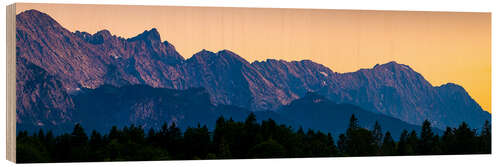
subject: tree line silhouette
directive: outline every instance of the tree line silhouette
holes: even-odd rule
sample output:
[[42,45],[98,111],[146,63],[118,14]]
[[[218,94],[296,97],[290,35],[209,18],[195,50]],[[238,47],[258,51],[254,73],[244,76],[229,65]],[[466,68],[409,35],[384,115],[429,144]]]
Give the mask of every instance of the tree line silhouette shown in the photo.
[[352,115],[346,132],[339,135],[335,143],[331,134],[310,130],[305,131],[301,128],[294,130],[289,126],[277,124],[274,120],[270,119],[258,123],[255,116],[252,112],[243,123],[221,117],[216,122],[215,128],[211,133],[206,125],[187,128],[183,133],[174,123],[170,125],[165,124],[157,130],[151,129],[146,132],[139,126],[131,125],[120,129],[115,126],[106,134],[101,134],[94,130],[89,137],[80,124],[76,124],[72,132],[54,136],[51,131],[45,132],[41,130],[30,135],[25,131],[19,132],[16,139],[17,162],[21,163],[40,162],[73,162],[96,161],[124,161],[147,160],[187,160],[194,159],[269,158],[316,157],[356,156],[365,156],[424,155],[459,154],[491,154],[491,125],[487,120],[479,133],[472,129],[464,122],[456,128],[448,127],[441,137],[433,132],[429,121],[424,121],[420,133],[413,131],[409,132],[405,130],[400,134],[399,141],[395,141],[389,131],[384,133],[377,121],[371,130],[359,126],[357,118]]

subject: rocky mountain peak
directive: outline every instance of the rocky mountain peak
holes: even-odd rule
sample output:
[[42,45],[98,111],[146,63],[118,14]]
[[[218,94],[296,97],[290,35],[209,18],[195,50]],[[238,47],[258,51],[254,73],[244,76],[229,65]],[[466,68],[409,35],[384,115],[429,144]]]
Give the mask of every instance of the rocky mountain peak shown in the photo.
[[223,49],[225,50],[222,50],[218,52],[217,51],[217,55],[218,55],[224,58],[238,61],[243,63],[248,64],[248,62],[246,60],[235,53],[229,50]]
[[95,33],[94,36],[99,36],[106,40],[107,39],[111,38],[112,36],[109,30],[103,29],[105,30],[101,30]]
[[438,87],[445,87],[449,88],[458,89],[465,90],[463,87],[454,83],[448,83],[444,84]]
[[237,54],[229,50],[225,49],[218,51],[217,54],[222,55],[232,56],[236,56],[239,57]]
[[213,52],[203,49],[202,50],[196,53],[190,58],[189,57],[188,61],[199,61],[211,59],[211,58],[216,56],[217,55]]
[[54,19],[45,13],[41,12],[37,10],[31,9],[32,10],[27,10],[18,14],[16,17],[16,19],[21,21],[34,22],[38,24],[36,25],[59,25]]
[[89,32],[79,31],[78,30],[73,33],[74,34],[79,37],[83,39],[86,39],[92,37],[92,34],[88,33]]
[[207,49],[202,49],[202,50],[194,54],[188,61],[208,62],[211,61],[218,61],[225,62],[231,64],[237,63],[248,64],[248,62],[244,59],[235,53],[231,51],[227,50],[222,50],[215,53],[211,51],[205,50]]
[[[469,96],[466,90],[461,86],[454,83],[447,83],[442,85],[436,88],[441,91],[444,91],[449,94],[460,94],[461,97],[469,97]],[[473,100],[469,98],[471,100],[467,100],[469,101]]]
[[398,71],[405,71],[414,72],[414,70],[409,66],[404,64],[400,64],[395,61],[390,61],[390,62],[383,64],[378,64],[373,67],[374,70],[388,70],[393,72]]
[[49,33],[53,32],[60,33],[65,30],[64,29],[58,22],[48,15],[42,12],[35,10],[31,9],[33,10],[29,10],[19,13],[16,17],[16,30],[29,31],[31,31],[39,33]]
[[414,87],[407,87],[411,85],[418,87],[422,90],[432,88],[432,85],[419,73],[415,71],[409,66],[404,64],[400,64],[394,61],[389,62],[384,64],[379,65],[379,64],[375,65],[372,69],[362,69],[354,73],[364,75],[369,78],[376,78],[380,80],[393,87],[404,87],[414,89]]
[[165,46],[171,50],[176,50],[175,46],[167,41],[164,41],[163,44]]
[[73,34],[88,42],[92,44],[101,44],[109,40],[113,37],[111,33],[107,30],[104,29],[93,34],[90,34],[86,32],[82,32],[78,31],[74,32]]
[[129,41],[148,40],[149,41],[161,41],[160,35],[156,28],[152,28],[151,30],[146,30],[142,33],[134,37],[128,39],[128,41]]

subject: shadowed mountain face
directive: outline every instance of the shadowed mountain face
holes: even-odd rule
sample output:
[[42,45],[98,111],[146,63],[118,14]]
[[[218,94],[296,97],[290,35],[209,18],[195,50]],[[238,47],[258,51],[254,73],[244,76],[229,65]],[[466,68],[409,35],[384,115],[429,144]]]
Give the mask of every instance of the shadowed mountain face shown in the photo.
[[[490,120],[490,114],[484,111],[468,94],[462,87],[452,84],[434,87],[423,77],[408,66],[393,62],[350,73],[336,73],[323,65],[307,60],[290,62],[279,60],[269,60],[250,63],[231,51],[223,50],[216,53],[203,50],[186,60],[176,51],[174,46],[166,41],[162,42],[156,29],[145,31],[134,38],[126,39],[112,35],[107,29],[93,34],[78,31],[73,33],[64,28],[49,16],[34,9],[17,14],[17,57],[25,59],[24,63],[33,64],[58,81],[58,91],[67,94],[79,94],[84,89],[95,89],[104,85],[119,87],[131,85],[148,85],[154,88],[165,88],[183,90],[192,88],[203,87],[210,96],[210,103],[217,105],[231,105],[254,111],[267,110],[277,110],[309,92],[317,92],[335,102],[357,105],[366,110],[396,118],[411,124],[419,124],[427,118],[436,126],[442,129],[446,126],[457,126],[460,122],[465,121],[475,128],[480,127],[485,120]],[[27,106],[45,97],[34,96],[28,100],[21,101],[17,106]],[[43,110],[30,111],[42,115],[49,111]],[[72,103],[68,103],[63,108],[72,108]],[[17,70],[24,74],[33,72]],[[18,93],[18,99],[26,95]],[[27,113],[28,111],[18,110],[18,113]],[[70,113],[58,110],[53,112]]]
[[[308,92],[304,97],[293,101],[279,110],[280,117],[287,120],[292,125],[297,126],[295,127],[301,126],[307,129],[309,128],[316,129],[327,132],[332,132],[336,136],[344,132],[348,127],[350,116],[354,115],[358,118],[359,124],[362,128],[372,129],[377,120],[381,126],[385,128],[384,131],[388,131],[394,134],[400,134],[405,129],[410,131],[414,130],[419,133],[421,127],[416,125],[412,125],[395,118],[380,114],[367,111],[355,105],[343,103],[338,104],[333,102],[325,97],[315,93]],[[434,129],[434,132],[440,133],[440,129]]]
[[205,89],[199,88],[188,89],[183,91],[163,88],[155,88],[144,85],[125,86],[120,88],[108,85],[104,85],[96,89],[89,89],[83,90],[77,95],[73,97],[76,104],[76,108],[79,112],[75,114],[75,122],[78,122],[89,129],[108,130],[113,126],[124,127],[132,124],[141,126],[148,129],[161,127],[163,123],[174,123],[178,126],[183,127],[192,126],[198,123],[203,124],[208,124],[214,122],[218,116],[217,107],[211,104],[209,100],[209,95]]
[[[204,88],[193,88],[185,90],[178,90],[163,88],[155,88],[145,85],[135,85],[119,87],[104,85],[94,89],[84,89],[70,98],[74,101],[74,108],[73,119],[67,122],[79,123],[89,131],[93,129],[104,132],[115,126],[122,127],[134,124],[147,129],[161,127],[163,123],[175,124],[182,129],[199,124],[207,125],[209,129],[214,129],[217,117],[222,116],[238,121],[244,121],[251,111],[239,107],[228,105],[220,105],[216,106],[210,103],[210,96]],[[254,111],[258,121],[272,119],[279,123],[289,125],[295,128],[313,129],[331,133],[335,136],[344,132],[348,125],[350,116],[354,114],[359,120],[359,124],[363,127],[371,129],[377,120],[384,127],[388,127],[383,130],[396,134],[401,133],[404,129],[417,131],[421,128],[415,125],[411,125],[400,120],[387,116],[370,112],[351,104],[337,104],[316,93],[307,93],[304,97],[300,98],[281,108],[277,111]],[[60,129],[72,129],[72,124],[60,124],[58,129],[50,129],[58,134]],[[25,130],[32,127],[20,126],[19,128]],[[440,133],[439,129],[434,131]]]

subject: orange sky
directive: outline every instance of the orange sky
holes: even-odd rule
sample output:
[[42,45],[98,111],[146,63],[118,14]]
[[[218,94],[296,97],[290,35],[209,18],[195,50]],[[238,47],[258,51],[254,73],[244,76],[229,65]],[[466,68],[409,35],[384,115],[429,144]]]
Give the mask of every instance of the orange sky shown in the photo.
[[485,13],[381,11],[337,10],[281,9],[241,8],[187,7],[99,5],[35,4],[17,3],[17,14],[28,9],[36,9],[48,14],[70,31],[78,30],[93,33],[106,28],[116,35],[129,38],[152,28],[157,28],[163,40],[169,40],[186,59],[202,49],[214,51],[230,49],[250,62],[257,60],[273,59],[296,60],[309,59],[327,66],[337,72],[350,72],[395,60],[399,63],[410,65],[414,70],[420,73],[435,86],[451,82],[456,83],[464,87],[475,100],[487,111],[491,111],[491,13]]

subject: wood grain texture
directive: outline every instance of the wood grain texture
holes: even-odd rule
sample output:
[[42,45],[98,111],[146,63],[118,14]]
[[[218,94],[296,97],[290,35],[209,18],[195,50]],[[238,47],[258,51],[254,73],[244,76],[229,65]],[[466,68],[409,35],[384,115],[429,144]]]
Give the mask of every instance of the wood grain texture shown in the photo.
[[16,47],[16,37],[15,33],[16,21],[15,14],[16,8],[16,4],[12,4],[7,6],[6,15],[6,29],[7,33],[6,38],[6,52],[7,50],[6,56],[7,58],[6,62],[7,70],[7,88],[6,93],[7,97],[6,112],[6,132],[7,130],[6,139],[6,152],[7,160],[14,162],[16,162]]

